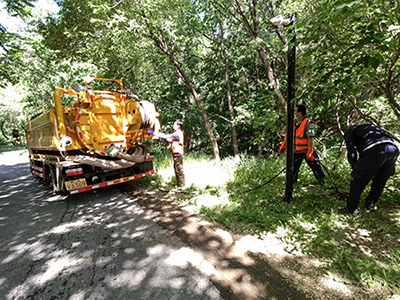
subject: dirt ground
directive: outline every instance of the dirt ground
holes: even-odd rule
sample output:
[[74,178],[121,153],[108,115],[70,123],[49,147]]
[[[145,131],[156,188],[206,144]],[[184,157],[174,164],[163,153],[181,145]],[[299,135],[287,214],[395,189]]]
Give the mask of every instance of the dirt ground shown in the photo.
[[[210,262],[210,275],[213,281],[230,293],[234,295],[233,299],[319,299],[323,300],[334,299],[388,299],[384,296],[347,285],[326,274],[319,261],[297,253],[293,249],[289,249],[273,235],[266,236],[261,239],[250,235],[245,236],[233,233],[221,228],[220,225],[203,220],[200,216],[193,212],[194,207],[171,200],[165,191],[155,190],[149,191],[147,187],[143,186],[135,191],[125,191],[125,194],[136,199],[141,206],[150,213],[151,217],[160,225],[181,238],[184,243],[203,256],[206,261]],[[390,299],[399,299],[395,297]]]

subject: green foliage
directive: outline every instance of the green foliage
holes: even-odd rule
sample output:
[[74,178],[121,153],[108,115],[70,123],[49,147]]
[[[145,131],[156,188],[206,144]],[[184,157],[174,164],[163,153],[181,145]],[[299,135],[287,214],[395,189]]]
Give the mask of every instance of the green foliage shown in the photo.
[[5,2],[7,11],[11,16],[27,17],[31,15],[31,11],[30,10],[33,6],[32,2],[34,2],[37,0],[3,0],[0,2]]
[[[302,100],[308,107],[310,116],[317,124],[317,134],[331,141],[340,142],[339,124],[343,132],[349,122],[358,119],[378,124],[395,133],[400,129],[397,101],[399,84],[397,51],[399,30],[394,5],[389,1],[373,1],[366,5],[359,1],[314,1],[310,3],[278,1],[273,8],[270,2],[242,3],[243,16],[239,14],[240,8],[225,1],[147,1],[133,0],[120,2],[108,1],[79,1],[63,0],[56,3],[61,7],[58,15],[48,16],[31,21],[31,31],[38,34],[35,39],[25,40],[7,33],[1,35],[3,45],[8,48],[7,58],[1,68],[2,82],[21,82],[26,86],[27,94],[25,99],[27,110],[33,111],[49,98],[55,87],[68,87],[85,75],[123,79],[125,86],[142,98],[155,102],[165,132],[175,118],[184,119],[189,151],[210,151],[210,143],[201,117],[189,91],[176,71],[176,67],[155,43],[154,37],[161,33],[166,45],[184,69],[196,90],[200,92],[206,113],[224,155],[232,154],[232,124],[236,126],[240,151],[254,154],[275,152],[282,138],[285,118],[277,104],[275,94],[269,90],[266,73],[256,50],[262,48],[267,51],[274,74],[283,95],[287,84],[285,47],[268,20],[274,11],[285,15],[297,12],[297,100]],[[224,56],[220,46],[223,40],[228,56],[228,73],[231,84],[235,121],[231,124],[228,106]],[[259,13],[260,35],[253,36],[243,21],[251,20],[251,11]],[[220,21],[224,27],[224,36],[220,36]],[[282,29],[283,38],[287,40],[287,29]]]
[[[379,203],[379,211],[369,215],[363,211],[359,220],[337,216],[337,207],[345,205],[329,191],[322,189],[304,162],[299,175],[299,181],[293,192],[294,201],[290,205],[283,203],[285,182],[284,173],[274,178],[285,166],[284,157],[275,157],[285,126],[285,118],[274,93],[269,88],[267,75],[257,51],[265,50],[281,93],[285,94],[287,84],[286,55],[289,28],[281,28],[282,40],[268,20],[275,14],[297,13],[296,101],[302,101],[307,106],[309,115],[317,124],[317,145],[321,152],[322,163],[327,167],[330,176],[341,192],[348,191],[350,168],[343,155],[338,156],[343,141],[342,134],[353,121],[373,122],[384,127],[396,136],[400,129],[399,88],[399,35],[398,4],[391,1],[285,1],[231,2],[223,0],[213,1],[107,1],[59,0],[60,11],[58,15],[35,19],[30,28],[37,36],[33,38],[22,38],[2,30],[0,40],[2,46],[0,76],[2,87],[12,82],[16,88],[11,94],[3,89],[0,95],[1,120],[8,133],[16,123],[21,130],[25,118],[52,97],[53,89],[70,86],[87,75],[123,79],[125,87],[144,99],[154,102],[159,113],[163,132],[169,133],[174,119],[183,119],[187,153],[184,164],[190,186],[185,189],[177,189],[171,154],[165,143],[150,141],[150,146],[156,152],[155,167],[161,172],[149,180],[148,185],[169,189],[171,198],[197,206],[202,214],[234,231],[249,232],[262,236],[267,233],[275,234],[291,248],[323,261],[326,272],[338,276],[343,283],[357,285],[369,290],[381,286],[399,294],[400,252],[398,244],[400,233],[398,216],[390,213],[392,207],[397,208],[399,173],[390,179]],[[210,141],[192,95],[176,67],[166,55],[171,52],[199,94],[224,158],[220,163],[214,162],[206,154],[211,154]],[[229,156],[232,152],[232,126],[228,104],[224,53],[221,47],[222,40],[226,49],[229,75],[241,161],[238,167]],[[8,10],[24,17],[30,11],[26,1],[6,1]],[[258,12],[259,31],[252,31],[254,22],[247,23],[243,20],[253,20],[254,12]],[[162,38],[164,48],[159,46],[155,37]],[[254,158],[251,154],[263,154],[262,158]],[[2,149],[6,141],[1,137]],[[201,169],[205,170],[205,175],[199,175]],[[221,35],[221,23],[225,34]],[[239,2],[243,9],[240,15]]]
[[26,117],[23,111],[22,99],[23,95],[22,86],[15,86],[9,85],[5,88],[0,90],[0,125],[1,129],[0,140],[0,145],[3,149],[7,149],[14,148],[19,145],[12,145],[15,139],[12,134],[13,129],[19,130],[21,146],[25,145],[24,128]]
[[[398,5],[393,5],[393,1],[373,1],[366,4],[362,1],[329,1],[323,2],[317,1],[312,5],[308,6],[303,12],[304,16],[298,21],[299,46],[304,52],[299,70],[303,78],[299,92],[299,98],[303,99],[307,104],[317,108],[315,112],[319,114],[317,121],[322,121],[323,127],[333,127],[330,123],[334,120],[345,128],[351,119],[358,118],[389,128],[394,134],[399,125],[399,108],[393,100],[398,96],[398,81],[393,81],[394,77],[399,76],[398,61],[399,38],[400,33],[398,20],[394,15],[394,11]],[[373,103],[378,101],[380,105],[379,111],[375,111]],[[383,118],[390,115],[390,110],[398,117]]]
[[3,88],[7,85],[7,82],[16,84],[18,81],[19,71],[23,62],[22,58],[23,54],[22,55],[24,45],[23,44],[23,39],[18,34],[7,32],[5,28],[0,25],[0,62],[1,60],[0,69],[0,87]]
[[164,153],[156,152],[154,156],[155,157],[154,162],[154,168],[157,169],[165,169],[171,166],[172,166],[173,162],[171,157],[171,153]]
[[[399,81],[400,72],[398,3],[389,0],[379,1],[252,1],[168,1],[148,0],[108,1],[57,0],[60,10],[58,14],[29,20],[31,36],[23,38],[0,27],[1,58],[0,75],[0,119],[7,133],[16,125],[21,131],[25,119],[50,98],[57,87],[69,87],[75,82],[82,83],[84,75],[123,79],[125,87],[142,98],[154,102],[159,113],[163,132],[169,133],[174,119],[183,119],[186,145],[185,169],[208,167],[215,173],[228,174],[233,177],[226,183],[207,182],[175,193],[179,199],[201,207],[201,213],[233,230],[250,231],[257,234],[286,232],[279,237],[293,247],[326,262],[328,271],[340,274],[343,282],[362,285],[366,288],[385,285],[398,291],[399,249],[395,242],[384,254],[374,253],[369,256],[360,250],[370,246],[362,239],[350,239],[351,233],[366,229],[374,240],[391,235],[398,239],[399,233],[398,220],[387,213],[398,201],[399,173],[391,178],[380,201],[384,211],[358,221],[337,216],[336,209],[343,204],[328,191],[321,189],[305,164],[301,170],[298,183],[293,192],[295,201],[290,205],[283,203],[285,179],[283,174],[262,186],[286,166],[284,159],[275,157],[285,126],[285,117],[274,92],[270,90],[268,77],[258,51],[265,51],[279,89],[284,95],[287,87],[286,57],[288,30],[295,29],[297,41],[296,74],[296,101],[302,101],[308,107],[308,114],[317,124],[316,143],[321,152],[322,161],[341,192],[349,189],[348,175],[350,170],[344,156],[337,155],[343,145],[342,134],[350,123],[359,121],[375,123],[387,129],[398,138],[400,128]],[[154,141],[149,143],[156,154],[155,167],[162,172],[150,180],[158,187],[173,187],[176,183],[172,170],[172,158],[166,144]],[[178,67],[182,67],[194,89],[198,92],[224,158],[219,164],[209,159],[211,149],[203,119],[181,72],[177,72]],[[25,18],[29,16],[31,1],[5,1],[8,12]],[[268,20],[276,14],[286,15],[297,14],[296,27],[274,28]],[[242,162],[238,168],[229,156],[232,152],[232,124],[235,125]],[[226,76],[230,79],[234,122],[230,120]],[[166,53],[174,54],[175,65]],[[0,136],[2,148],[8,142]],[[263,159],[248,155],[263,154]],[[14,91],[10,93],[8,83],[12,84]],[[195,181],[210,179],[200,176]]]
[[10,144],[7,139],[6,141],[4,138],[0,137],[0,152],[12,151],[22,149],[24,149],[24,147],[19,145],[17,146]]

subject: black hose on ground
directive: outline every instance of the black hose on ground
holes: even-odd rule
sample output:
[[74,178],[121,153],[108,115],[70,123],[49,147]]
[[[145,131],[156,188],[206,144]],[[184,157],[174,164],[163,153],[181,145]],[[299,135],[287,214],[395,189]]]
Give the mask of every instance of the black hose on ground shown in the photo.
[[237,193],[240,194],[251,192],[260,188],[263,187],[271,182],[276,178],[284,171],[286,170],[286,167],[284,168],[272,178],[263,184],[255,188],[241,192]]
[[[320,159],[320,162],[322,166],[326,171],[333,185],[333,189],[336,195],[339,199],[340,200],[342,200],[346,198],[344,194],[339,192],[339,191],[330,173],[327,168],[324,164],[323,165]],[[239,194],[248,193],[263,187],[271,182],[276,178],[284,171],[286,170],[286,167],[282,169],[282,170],[269,180],[261,185],[256,187],[252,189],[237,193]],[[321,186],[324,188],[327,188],[323,186]],[[299,158],[297,159],[301,159],[303,158]]]
[[337,197],[338,197],[340,201],[341,200],[345,199],[346,197],[343,193],[339,192],[339,191],[329,171],[327,167],[320,161],[321,164],[323,168],[324,168],[328,175],[333,185],[333,188]]
[[[286,167],[282,169],[282,170],[269,180],[263,184],[255,188],[241,192],[238,193],[241,194],[251,192],[260,188],[263,187],[271,182],[276,178],[284,171],[286,170]],[[298,159],[294,161],[294,162],[300,159],[301,159],[303,158],[298,158]]]

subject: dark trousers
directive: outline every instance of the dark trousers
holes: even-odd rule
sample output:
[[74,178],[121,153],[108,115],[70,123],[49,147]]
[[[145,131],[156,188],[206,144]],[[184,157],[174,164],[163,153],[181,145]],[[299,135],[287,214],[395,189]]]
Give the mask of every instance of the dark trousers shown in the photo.
[[184,185],[185,187],[185,178],[183,166],[183,156],[179,155],[181,156],[173,156],[174,166],[175,174],[178,184],[183,187]]
[[308,165],[311,169],[316,179],[322,184],[324,183],[325,175],[322,170],[321,164],[318,156],[315,150],[313,152],[314,157],[314,161],[310,161],[306,159],[306,154],[308,153],[294,153],[294,182],[296,183],[298,178],[298,174],[303,160],[307,160],[306,161]]
[[360,158],[355,164],[351,175],[355,178],[350,185],[350,194],[347,203],[348,208],[354,209],[359,207],[360,197],[367,184],[372,180],[371,191],[365,200],[369,202],[376,203],[382,193],[387,181],[390,176],[394,175],[396,160],[399,154],[399,150],[392,144],[382,144],[375,146],[361,154]]

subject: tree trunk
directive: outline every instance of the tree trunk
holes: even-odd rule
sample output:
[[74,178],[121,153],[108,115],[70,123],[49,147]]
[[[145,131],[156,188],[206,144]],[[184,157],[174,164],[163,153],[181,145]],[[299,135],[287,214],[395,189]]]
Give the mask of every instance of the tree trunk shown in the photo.
[[262,156],[263,146],[264,148],[265,139],[267,128],[266,126],[263,130],[261,138],[259,145],[258,152],[258,156],[260,157]]
[[400,57],[400,50],[398,50],[394,58],[393,59],[392,63],[388,69],[388,73],[385,86],[385,94],[392,109],[397,118],[400,119],[400,106],[396,101],[393,91],[393,84],[397,83],[400,78],[400,72],[396,77],[395,72],[396,66]]
[[172,51],[170,51],[167,43],[161,31],[161,36],[155,35],[153,31],[150,29],[151,36],[156,44],[161,50],[169,59],[174,66],[179,75],[183,80],[185,84],[189,90],[192,94],[202,117],[204,121],[207,133],[211,143],[215,160],[220,160],[219,149],[217,141],[214,135],[210,124],[209,119],[203,106],[201,99],[192,84],[190,80],[186,74],[183,68],[180,64],[176,59]]
[[274,92],[274,95],[282,112],[286,114],[287,113],[286,106],[286,101],[284,97],[280,91],[275,79],[274,73],[267,56],[264,50],[262,49],[257,49],[257,51],[259,55],[265,70],[268,80],[269,84],[268,85],[269,89]]
[[[251,5],[249,1],[249,10],[251,14],[251,21],[247,18],[242,6],[241,0],[235,0],[236,5],[235,10],[240,15],[245,29],[249,34],[252,38],[254,42],[259,43],[260,39],[261,41],[260,30],[258,6],[258,0],[253,0]],[[267,77],[269,90],[273,91],[278,104],[283,114],[287,113],[286,105],[286,101],[284,97],[280,91],[276,81],[274,73],[265,50],[261,46],[257,46],[257,51],[260,58],[264,67]]]
[[232,101],[232,93],[229,76],[229,59],[224,43],[224,32],[223,25],[221,20],[219,20],[220,27],[221,33],[221,46],[224,57],[225,67],[225,78],[227,89],[227,96],[230,115],[231,124],[232,138],[232,143],[234,156],[237,157],[239,156],[238,146],[237,139],[237,135],[234,120],[235,122],[235,115],[233,106]]
[[175,67],[180,76],[184,79],[185,84],[192,94],[205,124],[206,130],[211,143],[215,160],[220,160],[219,149],[216,139],[211,128],[210,122],[202,103],[201,99],[183,69],[172,53],[169,53],[168,56],[171,62]]

